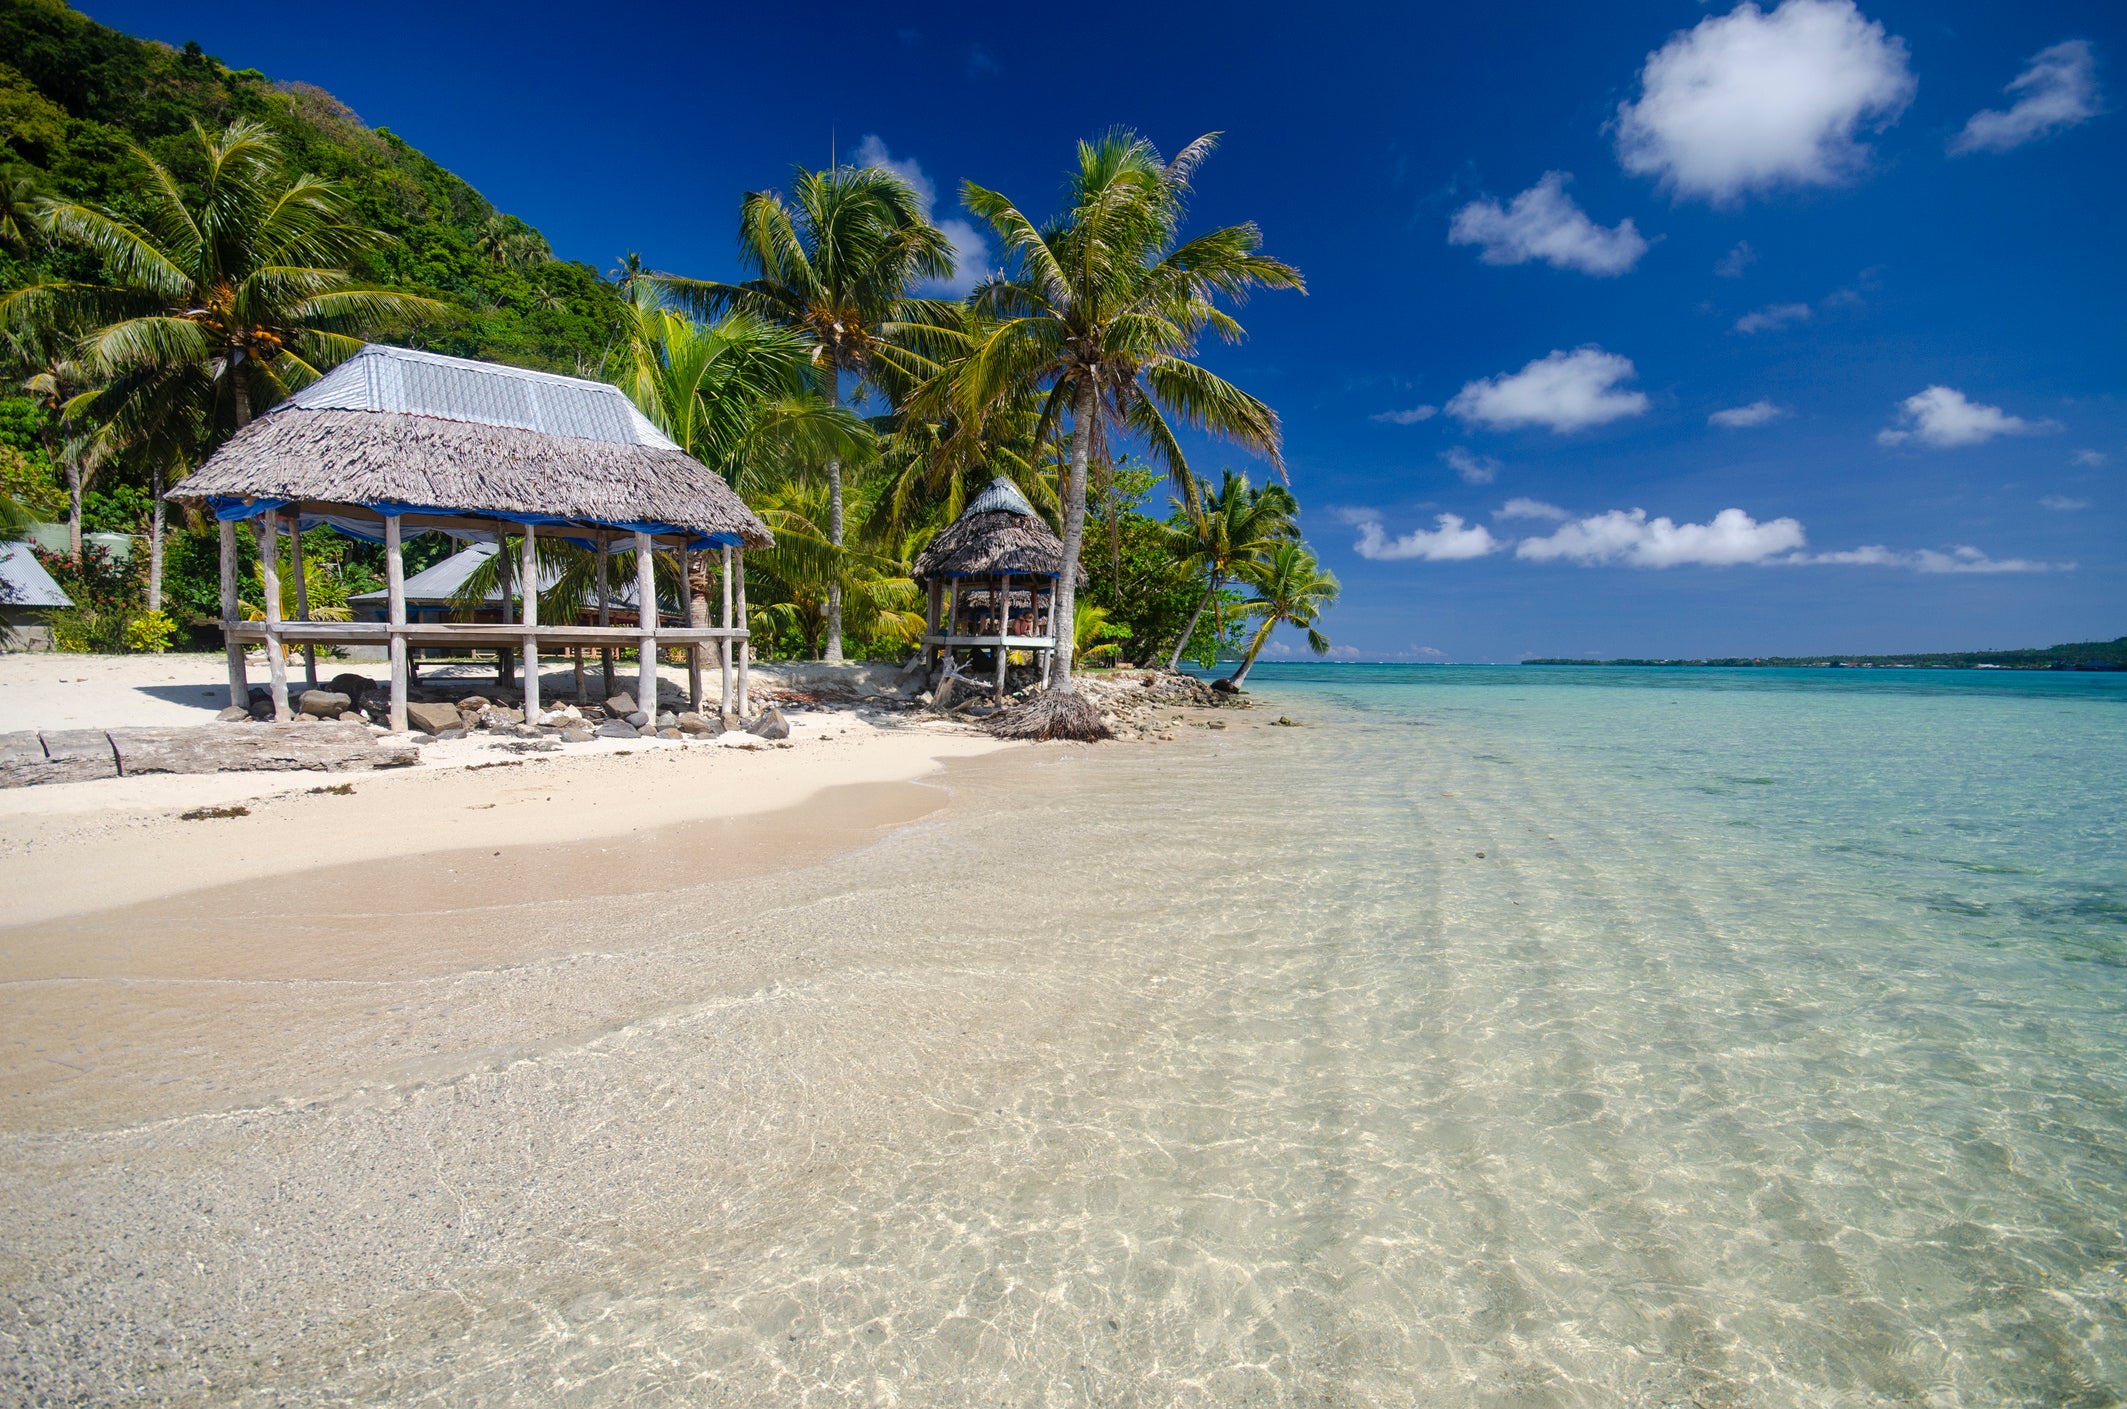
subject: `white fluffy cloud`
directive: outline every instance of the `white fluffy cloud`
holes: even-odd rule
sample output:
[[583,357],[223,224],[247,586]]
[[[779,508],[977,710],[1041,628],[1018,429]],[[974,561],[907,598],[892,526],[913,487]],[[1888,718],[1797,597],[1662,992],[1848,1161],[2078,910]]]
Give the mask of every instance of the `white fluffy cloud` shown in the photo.
[[2006,151],[2090,119],[2101,111],[2093,52],[2088,41],[2072,40],[2039,51],[2004,91],[2017,99],[2007,110],[1985,110],[1973,115],[1947,148],[1952,155]]
[[1974,574],[2022,573],[2074,570],[2076,563],[2053,563],[2021,559],[1994,559],[1978,548],[1961,544],[1948,553],[1931,550],[1894,550],[1882,545],[1870,545],[1855,549],[1812,554],[1799,554],[1780,561],[1794,565],[1844,565],[1893,567],[1931,574],[1953,573]]
[[1855,134],[1865,125],[1888,126],[1910,102],[1916,87],[1904,43],[1861,14],[1852,0],[1786,0],[1768,15],[1752,2],[1676,35],[1648,57],[1640,75],[1641,97],[1619,107],[1616,124],[1619,159],[1627,171],[1656,177],[1680,194],[1726,203],[1748,192],[1787,186],[1833,184],[1855,172],[1868,156]]
[[2032,421],[2006,413],[1999,407],[1970,402],[1960,390],[1934,384],[1900,403],[1897,424],[1880,432],[1877,439],[1883,445],[1897,445],[1912,439],[1934,448],[1954,448],[1978,444],[2002,435],[2037,434],[2058,428],[2051,421]]
[[1540,561],[1563,558],[1586,564],[1622,562],[1632,566],[1660,568],[1683,565],[1723,566],[1760,563],[1801,548],[1806,540],[1802,524],[1786,517],[1760,523],[1740,508],[1727,508],[1705,524],[1678,524],[1666,516],[1650,520],[1643,509],[1615,510],[1563,524],[1549,536],[1522,540],[1515,551],[1518,557]]
[[[925,291],[964,296],[988,275],[991,265],[990,247],[982,232],[965,219],[951,218],[935,222],[954,251],[954,273],[950,278],[927,282]],[[915,158],[894,158],[880,135],[869,132],[863,136],[853,156],[858,165],[891,171],[906,181],[916,195],[926,217],[931,217],[935,203],[935,187]]]
[[1761,399],[1746,405],[1714,411],[1708,418],[1710,425],[1731,429],[1750,428],[1766,424],[1787,414],[1785,409],[1768,400]]
[[1376,561],[1410,560],[1445,561],[1467,560],[1486,556],[1505,547],[1482,525],[1468,525],[1459,515],[1443,513],[1436,517],[1434,530],[1415,530],[1391,539],[1377,519],[1359,523],[1359,537],[1353,548],[1361,557]]
[[1614,227],[1599,226],[1562,189],[1570,174],[1552,170],[1503,208],[1496,200],[1476,201],[1458,210],[1451,219],[1449,243],[1481,245],[1480,259],[1487,264],[1516,265],[1539,259],[1555,267],[1601,276],[1619,276],[1632,268],[1649,246],[1628,217]]
[[1421,405],[1407,409],[1386,411],[1373,414],[1368,418],[1376,422],[1400,425],[1410,425],[1419,423],[1429,419],[1438,414],[1438,408],[1431,405]]
[[2103,453],[2093,449],[2079,449],[2072,454],[2071,460],[2075,465],[2094,468],[2103,466],[2109,458]]
[[2040,505],[2049,509],[2062,512],[2076,512],[2090,508],[2090,501],[2058,495],[2045,495],[2038,501]]
[[1538,425],[1563,433],[1645,413],[1650,401],[1641,392],[1622,390],[1618,384],[1636,375],[1631,360],[1589,344],[1569,353],[1557,350],[1524,366],[1519,372],[1467,383],[1445,408],[1464,421],[1496,428],[1512,428]]
[[1465,447],[1455,446],[1441,453],[1441,460],[1455,471],[1464,483],[1474,485],[1488,484],[1494,481],[1502,467],[1499,461],[1491,457],[1476,455]]
[[1494,511],[1494,518],[1507,519],[1521,518],[1559,522],[1573,517],[1569,511],[1546,502],[1527,497],[1516,497],[1509,500],[1500,508]]
[[1746,334],[1753,334],[1761,331],[1776,330],[1794,323],[1808,321],[1812,315],[1811,307],[1805,303],[1773,304],[1740,317],[1734,325],[1735,331]]

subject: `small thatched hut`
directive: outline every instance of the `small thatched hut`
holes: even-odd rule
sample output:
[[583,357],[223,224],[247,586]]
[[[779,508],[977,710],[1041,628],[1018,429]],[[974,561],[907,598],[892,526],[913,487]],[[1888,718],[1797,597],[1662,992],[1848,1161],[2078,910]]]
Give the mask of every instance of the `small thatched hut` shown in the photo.
[[[996,695],[1003,697],[1009,652],[1029,650],[1045,674],[1058,638],[1052,609],[1063,563],[1063,544],[1009,479],[999,476],[953,522],[934,537],[915,562],[913,577],[929,589],[924,645],[926,667],[933,677],[961,675],[958,649],[990,653]],[[1086,578],[1080,566],[1076,581],[1082,586]]]
[[[374,344],[254,421],[169,494],[210,509],[222,525],[222,605],[233,705],[247,703],[243,646],[266,642],[277,716],[289,717],[282,645],[387,644],[392,662],[392,722],[406,727],[407,650],[414,645],[524,652],[526,710],[538,709],[540,647],[640,647],[640,701],[654,709],[657,649],[716,646],[722,659],[725,709],[730,707],[734,648],[737,654],[738,708],[743,712],[747,657],[742,550],[772,545],[772,535],[717,474],[678,448],[611,385]],[[512,621],[514,597],[503,592],[503,622],[407,622],[401,536],[437,530],[492,534],[509,562],[515,536],[518,583],[540,581],[534,542],[542,532],[602,551],[618,544],[635,551],[638,600],[655,602],[654,554],[718,551],[724,562],[721,625],[664,627],[653,609],[629,625],[539,625],[536,592],[523,594],[523,622]],[[284,522],[296,536],[292,560],[299,604],[304,600],[299,530],[323,523],[386,545],[388,611],[385,622],[322,622],[281,620],[277,547]],[[245,520],[255,521],[260,537],[266,620],[238,621],[234,531]]]

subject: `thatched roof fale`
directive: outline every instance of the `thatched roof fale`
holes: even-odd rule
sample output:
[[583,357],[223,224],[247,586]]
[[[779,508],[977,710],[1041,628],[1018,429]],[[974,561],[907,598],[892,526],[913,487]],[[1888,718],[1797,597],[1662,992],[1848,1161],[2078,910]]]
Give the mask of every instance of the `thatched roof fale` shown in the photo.
[[[913,577],[920,582],[947,578],[1006,574],[1034,577],[1056,577],[1062,572],[1063,544],[1010,481],[1000,476],[969,504],[962,514],[934,537],[914,562]],[[1087,580],[1082,565],[1076,575],[1080,586]]]
[[272,500],[405,508],[441,515],[520,517],[622,529],[676,530],[752,547],[770,547],[774,537],[720,476],[664,437],[615,386],[373,344],[247,426],[170,492],[170,497],[197,502]]

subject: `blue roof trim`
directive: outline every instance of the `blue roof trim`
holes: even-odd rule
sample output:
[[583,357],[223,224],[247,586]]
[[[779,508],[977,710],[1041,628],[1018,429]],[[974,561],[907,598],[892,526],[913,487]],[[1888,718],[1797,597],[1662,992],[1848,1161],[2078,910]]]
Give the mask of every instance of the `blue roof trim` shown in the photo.
[[[361,504],[385,517],[424,516],[481,519],[524,525],[587,525],[684,539],[687,550],[745,546],[742,536],[732,533],[702,534],[696,529],[659,521],[616,522],[541,514],[484,511],[394,502]],[[286,499],[247,500],[217,495],[208,501],[217,521],[242,521],[282,509],[297,501]],[[348,535],[368,542],[382,542],[382,532],[372,535],[354,528],[343,516],[315,514],[301,516],[313,526],[323,522]],[[587,547],[596,547],[591,541],[562,535]]]

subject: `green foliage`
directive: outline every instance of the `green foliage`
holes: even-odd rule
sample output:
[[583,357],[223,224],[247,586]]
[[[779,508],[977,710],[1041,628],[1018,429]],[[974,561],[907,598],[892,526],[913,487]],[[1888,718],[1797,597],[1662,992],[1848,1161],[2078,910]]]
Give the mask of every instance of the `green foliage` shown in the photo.
[[83,523],[85,532],[107,532],[131,534],[146,534],[153,511],[153,497],[145,487],[129,484],[116,484],[106,489],[92,491],[85,497]]
[[[187,531],[174,525],[165,542],[163,582],[164,610],[182,624],[219,621],[220,615],[219,538],[217,530]],[[236,534],[240,574],[255,575],[256,543],[249,531]]]
[[133,617],[124,630],[127,650],[142,653],[161,653],[167,651],[177,633],[177,624],[163,611],[149,611]]
[[95,545],[85,544],[80,557],[33,548],[36,557],[75,605],[52,612],[48,618],[56,649],[74,652],[126,650],[130,623],[139,612],[141,566],[139,558],[123,563]]
[[[1110,623],[1124,631],[1117,656],[1141,664],[1165,659],[1202,598],[1206,585],[1202,572],[1172,548],[1170,525],[1143,513],[1142,503],[1163,476],[1158,470],[1125,460],[1114,468],[1115,490],[1090,515],[1086,536],[1090,549],[1083,563],[1089,576],[1084,598],[1107,612]],[[1208,610],[1200,617],[1183,657],[1209,666],[1220,653],[1238,654],[1240,643],[1239,595],[1224,591],[1220,610]]]
[[[275,135],[294,170],[315,173],[343,191],[357,220],[394,236],[397,242],[357,263],[355,277],[446,301],[451,314],[409,340],[442,352],[594,376],[620,317],[620,297],[587,266],[549,261],[539,232],[494,209],[477,191],[386,130],[374,130],[331,95],[306,83],[274,83],[252,70],[231,71],[211,56],[141,41],[93,22],[55,0],[0,0],[0,133],[47,194],[138,216],[145,200],[128,147],[135,142],[184,176],[193,123],[213,132],[240,118],[260,122]],[[76,280],[94,275],[95,260],[79,253],[40,247],[27,256],[0,250],[0,283],[16,283],[29,273]]]
[[22,396],[0,397],[0,443],[14,449],[41,457],[44,453],[41,435],[46,423],[45,411],[33,400]]
[[65,516],[68,502],[66,492],[40,449],[33,453],[23,451],[11,445],[0,444],[0,495],[18,504],[33,520],[54,521]]

